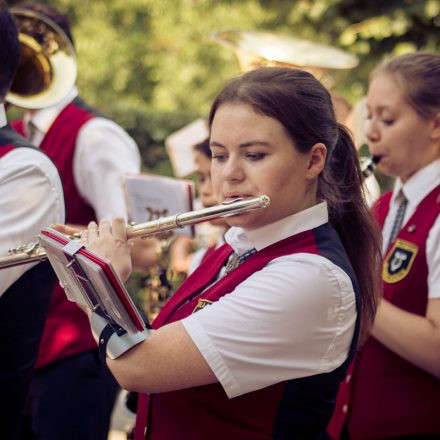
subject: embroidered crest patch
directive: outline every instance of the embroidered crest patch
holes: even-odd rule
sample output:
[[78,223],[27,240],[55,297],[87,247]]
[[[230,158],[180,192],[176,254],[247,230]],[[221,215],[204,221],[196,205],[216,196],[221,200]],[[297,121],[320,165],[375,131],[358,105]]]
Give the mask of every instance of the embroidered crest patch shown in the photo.
[[194,313],[202,309],[208,305],[212,304],[214,302],[204,299],[199,299],[196,306],[192,312],[193,313]]
[[391,284],[399,281],[406,277],[410,270],[419,248],[413,243],[398,239],[384,261],[382,276],[384,281]]

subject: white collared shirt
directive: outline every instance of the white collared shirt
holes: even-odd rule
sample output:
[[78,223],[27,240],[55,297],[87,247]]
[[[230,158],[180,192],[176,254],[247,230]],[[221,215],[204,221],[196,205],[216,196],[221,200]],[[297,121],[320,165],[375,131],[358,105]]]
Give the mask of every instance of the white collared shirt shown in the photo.
[[[302,253],[280,257],[271,261],[261,270],[253,274],[221,299],[184,319],[182,323],[230,398],[263,388],[282,381],[329,372],[338,367],[346,359],[353,335],[356,316],[355,297],[350,277],[337,266],[322,256]],[[232,227],[226,234],[225,239],[240,255],[253,247],[259,250],[290,236],[321,225],[328,221],[326,202],[313,207],[264,227],[250,231]]]
[[[384,223],[383,232],[383,254],[388,249],[385,249],[391,232],[393,222],[397,211],[398,205],[395,199],[401,189],[408,202],[403,221],[404,226],[414,213],[417,207],[420,203],[434,188],[440,184],[440,158],[433,162],[420,170],[404,183],[399,179],[396,180],[390,204],[390,208]],[[440,298],[440,218],[439,216],[429,232],[426,243],[426,253],[428,269],[428,298]]]
[[[136,143],[118,124],[106,118],[100,117],[95,117],[83,125],[78,134],[73,161],[74,180],[80,194],[95,210],[98,220],[104,218],[111,218],[118,215],[127,218],[127,208],[123,184],[125,174],[136,174],[140,172],[140,155]],[[40,110],[31,115],[27,113],[24,119],[25,133],[27,124],[30,120],[38,130],[31,141],[36,146],[40,146],[42,140],[57,116],[68,104],[74,100],[78,93],[77,89],[73,88],[69,95],[59,103],[52,107]]]
[[[32,148],[16,148],[0,158],[0,256],[6,256],[9,250],[23,244],[35,242],[41,229],[55,223],[64,223],[65,217],[63,190],[57,170],[51,160],[44,154]],[[0,295],[22,275],[36,263],[0,270]],[[6,124],[6,118],[4,108],[0,103],[0,131]]]

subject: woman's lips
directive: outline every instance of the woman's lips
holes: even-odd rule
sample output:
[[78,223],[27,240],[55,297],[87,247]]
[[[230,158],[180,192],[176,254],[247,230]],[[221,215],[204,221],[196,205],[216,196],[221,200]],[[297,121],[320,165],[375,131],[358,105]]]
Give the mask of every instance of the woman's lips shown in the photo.
[[224,198],[227,201],[239,199],[242,200],[247,199],[252,197],[251,195],[238,193],[227,193]]

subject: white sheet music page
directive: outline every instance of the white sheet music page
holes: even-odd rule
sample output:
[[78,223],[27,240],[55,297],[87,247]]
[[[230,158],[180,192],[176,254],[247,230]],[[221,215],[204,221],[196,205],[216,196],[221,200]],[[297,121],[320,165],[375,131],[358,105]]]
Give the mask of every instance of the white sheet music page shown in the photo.
[[[126,194],[129,213],[129,220],[136,223],[143,223],[163,217],[169,216],[193,210],[194,189],[194,185],[192,181],[150,174],[140,174],[138,175],[127,175],[125,179]],[[185,235],[192,235],[192,228],[189,226],[180,229],[176,229],[174,233]]]

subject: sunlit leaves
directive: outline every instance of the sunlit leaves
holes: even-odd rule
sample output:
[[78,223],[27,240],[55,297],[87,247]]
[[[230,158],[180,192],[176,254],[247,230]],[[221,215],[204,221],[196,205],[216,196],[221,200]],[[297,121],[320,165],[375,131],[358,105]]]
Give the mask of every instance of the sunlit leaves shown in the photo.
[[364,93],[369,73],[386,54],[398,54],[421,49],[438,51],[440,47],[440,2],[435,0],[145,0],[52,0],[46,2],[58,7],[70,17],[78,53],[78,83],[82,95],[101,110],[113,116],[135,136],[143,151],[144,161],[148,168],[166,169],[163,138],[172,131],[196,118],[207,114],[211,100],[227,79],[239,73],[239,65],[233,50],[221,46],[210,38],[211,31],[229,29],[262,30],[293,36],[339,47],[358,56],[361,63],[353,70],[329,73],[325,79],[334,89],[354,103]]

